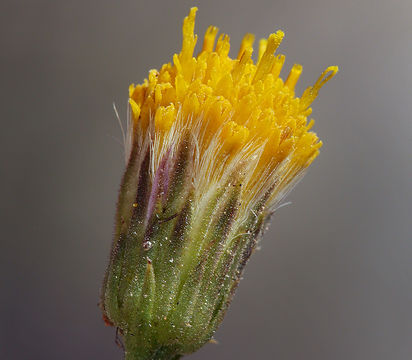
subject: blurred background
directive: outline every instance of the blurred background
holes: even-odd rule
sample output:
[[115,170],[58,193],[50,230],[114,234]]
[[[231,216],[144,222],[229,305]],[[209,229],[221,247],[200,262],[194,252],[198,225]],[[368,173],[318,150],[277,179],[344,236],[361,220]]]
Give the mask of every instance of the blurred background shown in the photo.
[[196,31],[201,38],[207,26],[212,23],[231,36],[232,54],[236,55],[243,33],[253,32],[259,39],[280,28],[287,33],[279,51],[286,54],[284,77],[295,61],[305,68],[298,87],[298,95],[329,65],[340,65],[340,73],[324,87],[314,105],[315,130],[326,145],[306,176],[287,200],[293,203],[277,211],[257,253],[252,257],[225,321],[215,336],[219,344],[209,344],[188,359],[366,360],[406,360],[412,358],[412,32],[412,2],[408,0],[318,0],[100,1],[2,1],[0,8],[1,90],[0,173],[1,248],[0,255],[0,359],[85,359],[114,360],[123,358],[114,341],[114,329],[105,327],[97,303],[110,248],[118,188],[124,166],[120,131],[111,103],[116,102],[121,119],[125,121],[129,83],[142,81],[150,68],[158,68],[181,48],[181,22],[191,6],[198,5]]

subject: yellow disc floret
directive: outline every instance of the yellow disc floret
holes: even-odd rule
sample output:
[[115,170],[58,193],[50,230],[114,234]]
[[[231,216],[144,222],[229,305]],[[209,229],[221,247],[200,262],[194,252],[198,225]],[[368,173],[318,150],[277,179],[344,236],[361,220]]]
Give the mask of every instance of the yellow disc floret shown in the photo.
[[316,97],[320,88],[338,72],[337,66],[328,67],[313,86],[306,89],[301,97],[296,97],[294,89],[302,71],[302,65],[294,64],[285,82],[279,76],[285,59],[283,55],[274,55],[285,34],[279,31],[260,41],[258,59],[255,64],[252,58],[254,35],[248,34],[243,38],[236,60],[229,57],[230,44],[228,35],[220,35],[215,43],[218,29],[212,26],[207,29],[200,53],[194,57],[194,51],[197,40],[194,31],[196,8],[192,8],[183,25],[183,41],[181,53],[173,55],[173,63],[164,64],[160,70],[151,70],[148,77],[142,85],[130,85],[129,100],[133,116],[132,126],[143,134],[151,131],[158,137],[168,137],[170,131],[176,131],[176,126],[187,128],[195,128],[198,133],[200,159],[209,148],[211,143],[215,144],[217,154],[216,161],[226,161],[247,148],[252,149],[261,148],[258,161],[254,169],[255,178],[260,179],[279,167],[282,161],[288,157],[291,177],[301,169],[306,168],[318,154],[321,143],[315,133],[309,131],[313,123],[312,119],[308,124],[307,118],[311,113],[310,105]]

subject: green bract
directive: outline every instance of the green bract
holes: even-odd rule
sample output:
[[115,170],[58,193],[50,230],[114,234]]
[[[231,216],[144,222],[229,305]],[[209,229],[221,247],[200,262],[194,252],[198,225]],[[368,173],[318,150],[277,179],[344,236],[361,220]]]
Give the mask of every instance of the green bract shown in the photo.
[[196,350],[210,339],[221,321],[240,278],[241,273],[261,231],[266,214],[264,210],[264,199],[258,204],[247,221],[240,223],[235,222],[240,203],[242,173],[238,171],[228,178],[224,186],[210,189],[202,198],[201,202],[195,205],[191,172],[193,161],[193,144],[188,135],[174,155],[168,152],[158,168],[153,181],[149,175],[152,154],[149,146],[144,149],[135,148],[131,155],[121,187],[119,198],[115,239],[102,293],[102,306],[105,317],[111,325],[118,327],[125,340],[126,359],[172,359]]

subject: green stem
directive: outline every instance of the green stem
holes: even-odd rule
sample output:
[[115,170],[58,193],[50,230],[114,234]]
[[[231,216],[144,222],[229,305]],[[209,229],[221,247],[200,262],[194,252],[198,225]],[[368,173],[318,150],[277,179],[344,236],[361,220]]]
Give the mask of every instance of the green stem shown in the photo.
[[161,346],[157,348],[154,348],[143,345],[137,344],[135,336],[124,336],[125,344],[125,360],[178,360],[183,356],[177,353],[177,349],[173,346]]

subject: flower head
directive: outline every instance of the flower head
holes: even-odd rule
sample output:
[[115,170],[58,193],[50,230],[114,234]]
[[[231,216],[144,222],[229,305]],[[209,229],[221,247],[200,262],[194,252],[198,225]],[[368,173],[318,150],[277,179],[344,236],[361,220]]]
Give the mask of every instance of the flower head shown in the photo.
[[131,85],[129,89],[130,116],[126,148],[127,166],[120,191],[113,249],[103,288],[102,306],[106,319],[120,329],[126,341],[126,355],[132,358],[157,358],[154,354],[165,354],[164,359],[194,351],[210,339],[220,322],[237,285],[244,266],[262,233],[263,226],[278,204],[302,176],[305,170],[317,155],[322,144],[311,130],[313,120],[308,121],[312,104],[320,88],[339,70],[334,66],[327,68],[313,86],[306,89],[300,98],[295,96],[295,86],[302,71],[302,66],[295,63],[285,81],[279,76],[285,60],[284,55],[274,55],[284,35],[281,30],[260,41],[256,64],[252,58],[254,36],[248,33],[243,39],[236,60],[229,57],[230,43],[227,35],[220,35],[215,45],[218,28],[207,28],[201,51],[194,57],[197,37],[194,33],[196,8],[192,8],[183,25],[183,43],[181,53],[173,55],[173,63],[164,64],[159,71],[151,70],[142,85]]

